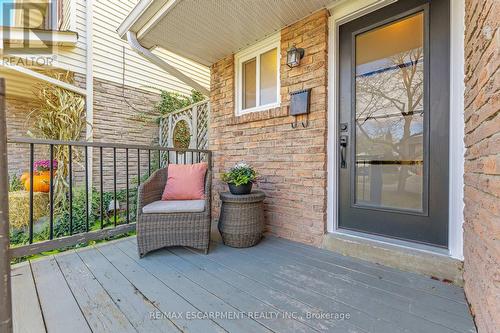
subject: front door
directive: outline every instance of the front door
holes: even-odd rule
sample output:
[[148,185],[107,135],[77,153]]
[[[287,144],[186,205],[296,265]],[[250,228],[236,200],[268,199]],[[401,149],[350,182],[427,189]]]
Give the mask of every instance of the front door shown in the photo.
[[404,0],[340,26],[340,124],[339,227],[352,230],[446,247],[448,243],[448,201],[449,81],[449,0]]

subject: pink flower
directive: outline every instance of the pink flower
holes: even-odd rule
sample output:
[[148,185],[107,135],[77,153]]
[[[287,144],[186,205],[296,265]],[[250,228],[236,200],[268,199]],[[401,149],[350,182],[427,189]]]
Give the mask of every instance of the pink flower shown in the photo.
[[[33,168],[37,171],[49,171],[50,169],[50,160],[41,160],[34,162]],[[52,160],[52,165],[54,170],[56,170],[58,166],[58,164],[57,160]]]

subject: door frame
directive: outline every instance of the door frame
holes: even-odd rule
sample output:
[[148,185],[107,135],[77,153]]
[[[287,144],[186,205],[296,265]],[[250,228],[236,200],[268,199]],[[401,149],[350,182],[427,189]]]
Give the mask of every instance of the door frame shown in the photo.
[[[452,0],[450,4],[450,29],[450,110],[461,110],[461,112],[450,112],[450,123],[449,136],[450,140],[449,155],[449,202],[448,255],[459,260],[463,260],[463,220],[464,154],[465,150],[464,141],[464,46],[465,16],[465,0]],[[327,155],[328,168],[327,191],[327,232],[343,234],[345,230],[338,228],[338,204],[339,200],[338,185],[339,164],[338,145],[339,135],[338,131],[339,115],[338,101],[339,97],[338,89],[339,75],[339,26],[393,3],[399,0],[353,0],[336,2],[329,8],[331,13],[328,24],[329,28],[328,53],[328,128]],[[399,244],[398,242],[384,236],[384,241],[393,244]],[[368,234],[361,234],[368,239],[381,239]],[[417,243],[414,248],[418,248]]]

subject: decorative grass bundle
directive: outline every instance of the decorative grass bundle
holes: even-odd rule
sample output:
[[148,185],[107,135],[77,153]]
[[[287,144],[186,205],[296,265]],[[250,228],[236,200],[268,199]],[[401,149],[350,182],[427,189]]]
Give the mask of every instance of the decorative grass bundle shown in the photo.
[[[18,229],[29,226],[29,192],[25,191],[8,192],[9,210],[9,219],[11,228]],[[33,194],[33,214],[35,223],[40,218],[49,214],[49,193],[35,192]]]
[[[46,139],[69,141],[79,141],[86,127],[85,102],[83,97],[71,91],[47,83],[43,83],[36,86],[34,91],[36,103],[36,107],[34,107],[28,117],[32,120],[33,126],[28,133],[31,137]],[[70,204],[67,201],[67,195],[69,187],[68,179],[69,169],[69,151],[67,146],[59,145],[54,145],[54,158],[57,163],[57,170],[54,177],[54,211],[55,215],[63,214]],[[62,81],[72,83],[73,79],[71,73],[63,73],[55,74],[55,78]],[[81,159],[77,149],[73,149],[72,154],[73,162],[79,163]],[[49,169],[50,161],[47,161],[46,165],[41,166]]]

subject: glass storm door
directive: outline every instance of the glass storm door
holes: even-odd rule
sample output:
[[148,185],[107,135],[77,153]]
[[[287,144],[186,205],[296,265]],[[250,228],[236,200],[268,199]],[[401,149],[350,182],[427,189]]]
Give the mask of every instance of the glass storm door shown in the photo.
[[446,247],[448,243],[448,153],[449,109],[449,0],[404,0],[340,26],[340,104],[339,153],[340,157],[339,194],[339,227],[352,230]]

